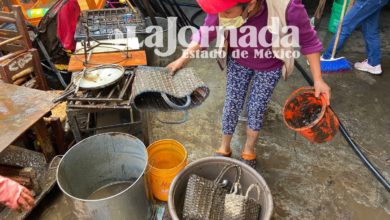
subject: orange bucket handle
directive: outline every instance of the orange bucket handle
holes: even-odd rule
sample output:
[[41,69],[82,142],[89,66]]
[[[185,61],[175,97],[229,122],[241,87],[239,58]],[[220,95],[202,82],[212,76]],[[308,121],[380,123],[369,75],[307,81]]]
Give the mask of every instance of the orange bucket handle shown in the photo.
[[[301,87],[296,90],[292,93],[290,94],[292,95],[288,96],[292,98],[295,97],[299,94],[305,92],[315,92],[315,91],[314,87],[310,86],[304,86],[302,87]],[[320,99],[323,101],[325,101],[325,96],[322,94],[320,94]]]
[[[306,92],[315,92],[315,91],[314,87],[308,86],[305,86],[301,87],[293,92],[290,96],[290,97],[294,97],[301,93]],[[322,93],[321,96],[323,96]]]
[[290,96],[297,96],[295,95],[302,93],[300,92],[309,91],[313,91],[314,89],[314,87],[308,86],[304,86],[302,87],[301,87],[294,91]]

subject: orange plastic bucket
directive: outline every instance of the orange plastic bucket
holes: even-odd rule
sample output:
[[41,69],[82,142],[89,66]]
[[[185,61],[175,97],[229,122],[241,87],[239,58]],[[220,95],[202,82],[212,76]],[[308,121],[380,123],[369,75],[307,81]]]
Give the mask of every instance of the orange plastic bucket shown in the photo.
[[169,139],[154,142],[147,148],[148,156],[148,170],[147,177],[148,175],[149,186],[154,197],[162,201],[167,201],[170,185],[174,178],[187,164],[188,153],[182,144],[175,140]]
[[325,97],[321,95],[319,99],[315,97],[314,88],[310,87],[302,87],[292,93],[288,99],[287,99],[283,109],[284,121],[289,128],[299,133],[311,142],[316,143],[323,143],[332,140],[339,128],[339,122],[333,111],[326,105]]

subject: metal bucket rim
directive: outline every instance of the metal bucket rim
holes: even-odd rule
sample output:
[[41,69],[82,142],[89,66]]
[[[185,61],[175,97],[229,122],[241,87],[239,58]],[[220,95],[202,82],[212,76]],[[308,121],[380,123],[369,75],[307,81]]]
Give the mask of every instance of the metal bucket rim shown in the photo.
[[175,207],[175,204],[173,196],[173,191],[175,187],[171,187],[176,185],[176,184],[179,178],[181,178],[182,174],[192,166],[196,166],[201,163],[208,162],[221,161],[234,163],[239,165],[245,167],[248,172],[255,176],[263,183],[263,187],[260,187],[267,191],[266,195],[267,199],[269,202],[270,215],[269,216],[265,216],[266,218],[264,219],[270,219],[272,215],[274,207],[274,205],[271,191],[267,183],[263,177],[254,169],[248,165],[238,160],[232,158],[222,157],[204,157],[206,158],[199,159],[187,165],[184,169],[179,172],[173,180],[170,187],[168,195],[168,209],[170,217],[175,220],[180,219],[177,214],[176,210],[172,210],[172,207]]
[[58,180],[59,170],[64,158],[65,158],[67,154],[71,151],[72,148],[76,147],[76,148],[80,147],[80,143],[84,142],[94,137],[99,136],[105,136],[109,135],[116,136],[118,135],[123,136],[127,136],[131,138],[134,138],[134,140],[141,143],[145,146],[144,144],[143,142],[136,137],[132,135],[124,133],[118,132],[106,132],[108,133],[104,133],[91,136],[82,140],[75,145],[73,146],[64,154],[59,163],[56,170],[56,178],[57,184],[61,191],[67,196],[75,200],[77,200],[83,202],[99,202],[114,198],[124,193],[128,190],[134,185],[142,178],[143,178],[148,164],[148,155],[146,150],[146,146],[144,149],[146,157],[146,162],[141,175],[134,181],[131,185],[120,192],[110,196],[104,198],[98,199],[82,199],[74,196],[70,194],[65,190],[63,188]]

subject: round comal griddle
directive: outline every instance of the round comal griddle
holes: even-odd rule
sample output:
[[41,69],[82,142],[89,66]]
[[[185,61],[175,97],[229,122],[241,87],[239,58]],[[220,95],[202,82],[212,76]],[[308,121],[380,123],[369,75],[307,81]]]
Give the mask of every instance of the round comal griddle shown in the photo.
[[79,87],[82,89],[92,90],[96,89],[100,89],[114,84],[120,80],[124,75],[125,70],[122,66],[116,65],[101,65],[96,67],[88,68],[86,69],[84,74],[80,81]]

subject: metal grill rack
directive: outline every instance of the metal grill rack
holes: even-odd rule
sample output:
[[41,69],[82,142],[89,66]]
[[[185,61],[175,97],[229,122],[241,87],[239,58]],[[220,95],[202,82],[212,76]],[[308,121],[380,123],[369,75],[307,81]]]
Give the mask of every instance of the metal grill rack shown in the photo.
[[[111,86],[95,90],[84,90],[66,97],[67,103],[67,109],[66,111],[69,124],[75,139],[77,142],[91,135],[110,130],[127,127],[128,130],[131,130],[134,135],[138,134],[145,144],[149,144],[147,114],[137,111],[133,106],[131,102],[131,92],[134,75],[134,69],[126,70],[124,77],[118,82]],[[122,115],[119,122],[112,124],[99,125],[99,115],[101,115],[115,110],[117,113]],[[70,87],[63,93],[72,92],[75,90]]]
[[127,37],[127,27],[134,26],[136,27],[136,32],[144,32],[146,27],[145,20],[142,14],[137,10],[137,13],[135,13],[128,8],[114,8],[116,9],[111,9],[91,10],[83,11],[80,17],[76,30],[75,38],[77,41],[84,40],[91,37],[96,40],[112,39],[116,32],[120,31],[123,35],[123,37]]
[[133,70],[129,70],[125,72],[124,77],[119,81],[119,82],[112,86],[100,89],[94,90],[87,90],[73,94],[67,97],[68,104],[68,108],[83,109],[110,109],[114,108],[119,109],[131,109],[130,100],[130,96],[131,86],[134,78],[134,74]]

